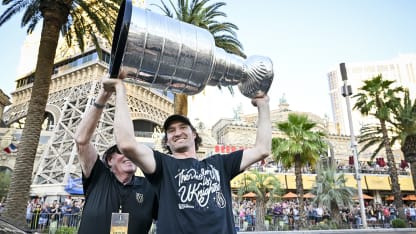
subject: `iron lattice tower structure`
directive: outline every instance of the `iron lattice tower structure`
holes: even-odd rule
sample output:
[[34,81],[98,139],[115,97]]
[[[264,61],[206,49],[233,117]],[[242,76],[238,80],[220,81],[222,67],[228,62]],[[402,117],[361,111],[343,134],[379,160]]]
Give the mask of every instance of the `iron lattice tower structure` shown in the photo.
[[[31,195],[67,195],[64,189],[70,177],[79,179],[81,172],[75,143],[73,136],[86,110],[91,107],[100,87],[99,79],[107,72],[108,63],[97,58],[67,69],[64,65],[53,74],[45,115],[52,117],[46,130],[51,133],[45,147],[38,147],[31,190]],[[133,120],[142,120],[154,123],[157,131],[163,123],[164,119],[173,112],[173,102],[158,91],[144,88],[127,83],[128,102]],[[24,124],[32,86],[30,82],[31,75],[17,79],[17,89],[12,93],[13,105],[4,113],[4,121],[9,127],[18,125],[17,123]],[[105,109],[92,140],[100,155],[107,148],[114,143],[113,130],[114,102],[111,98]],[[77,61],[77,57],[73,56],[64,64],[70,64],[71,61]]]

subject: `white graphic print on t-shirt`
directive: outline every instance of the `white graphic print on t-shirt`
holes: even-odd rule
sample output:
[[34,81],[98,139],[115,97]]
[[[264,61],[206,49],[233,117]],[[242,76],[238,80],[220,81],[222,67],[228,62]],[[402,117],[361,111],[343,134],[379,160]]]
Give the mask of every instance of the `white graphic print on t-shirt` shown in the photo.
[[175,177],[177,181],[178,185],[178,193],[180,200],[179,209],[194,208],[209,208],[210,200],[211,202],[215,201],[216,205],[220,208],[225,208],[226,202],[221,190],[220,178],[219,171],[211,165],[208,165],[208,168],[202,168],[198,170],[194,168],[180,169],[178,173]]

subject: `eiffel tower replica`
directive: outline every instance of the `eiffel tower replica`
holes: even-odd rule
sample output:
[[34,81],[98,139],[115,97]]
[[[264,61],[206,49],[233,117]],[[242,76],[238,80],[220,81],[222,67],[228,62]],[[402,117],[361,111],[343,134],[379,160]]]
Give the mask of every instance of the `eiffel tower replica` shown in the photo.
[[[68,48],[61,42],[56,57],[45,115],[44,130],[41,135],[41,140],[50,137],[45,146],[39,143],[34,169],[34,174],[31,189],[31,196],[57,196],[68,195],[65,188],[71,178],[81,178],[81,172],[75,142],[73,138],[75,131],[87,109],[90,108],[100,88],[99,79],[108,72],[108,68],[111,48],[107,43],[101,43],[103,52],[101,60],[92,44],[82,54],[77,48]],[[157,147],[163,122],[173,111],[173,95],[160,91],[126,83],[131,116],[135,126],[136,137],[153,147]],[[34,71],[16,80],[16,89],[12,94],[12,106],[3,114],[3,119],[8,127],[24,126],[24,120],[26,116],[34,75]],[[96,130],[93,141],[100,155],[115,142],[113,134],[114,102],[111,98],[105,109]]]

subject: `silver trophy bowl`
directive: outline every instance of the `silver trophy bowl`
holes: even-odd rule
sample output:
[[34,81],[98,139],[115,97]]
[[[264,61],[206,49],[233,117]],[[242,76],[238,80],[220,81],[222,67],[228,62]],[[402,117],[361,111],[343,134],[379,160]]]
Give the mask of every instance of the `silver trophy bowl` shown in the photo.
[[273,63],[268,57],[260,56],[251,56],[246,59],[229,53],[215,46],[214,37],[206,30],[147,10],[132,6],[131,0],[125,0],[121,4],[116,23],[112,44],[110,67],[110,76],[114,78],[118,76],[121,68],[127,73],[126,81],[142,86],[184,94],[193,95],[202,91],[206,85],[215,86],[221,86],[238,85],[239,89],[243,95],[250,98],[267,93],[273,80]]

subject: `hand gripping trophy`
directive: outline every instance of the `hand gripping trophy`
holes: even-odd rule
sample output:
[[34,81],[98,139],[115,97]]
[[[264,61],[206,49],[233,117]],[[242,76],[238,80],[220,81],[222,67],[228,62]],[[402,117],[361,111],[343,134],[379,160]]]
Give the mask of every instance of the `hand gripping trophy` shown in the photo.
[[245,60],[238,56],[226,52],[222,49],[215,46],[215,42],[212,35],[206,30],[189,24],[136,7],[132,7],[131,0],[125,0],[121,4],[117,19],[112,45],[110,68],[110,77],[117,77],[122,66],[127,75],[126,81],[134,83],[141,86],[191,95],[201,92],[206,85],[215,86],[219,85],[223,86],[238,85],[239,89],[244,96],[252,98],[268,91],[273,80],[273,63],[268,57],[258,56],[251,56]]

